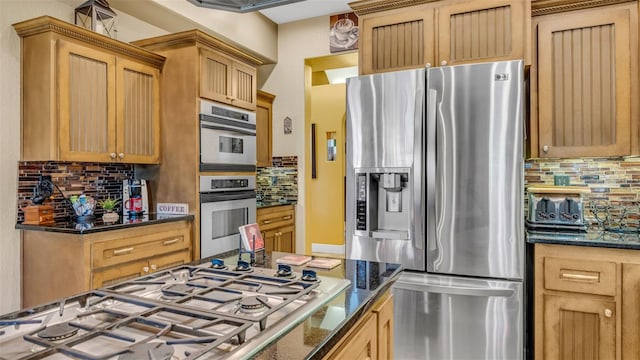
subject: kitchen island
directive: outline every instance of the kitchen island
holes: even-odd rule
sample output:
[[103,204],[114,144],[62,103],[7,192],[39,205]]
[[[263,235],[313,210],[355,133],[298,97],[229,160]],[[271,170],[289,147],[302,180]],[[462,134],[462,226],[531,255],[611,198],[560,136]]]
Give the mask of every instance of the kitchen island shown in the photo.
[[[100,358],[117,359],[123,354],[137,356],[141,347],[145,358],[152,344],[154,353],[170,351],[176,359],[255,358],[262,359],[307,358],[324,358],[327,354],[347,356],[341,349],[362,344],[363,336],[350,336],[353,328],[366,335],[376,334],[377,319],[382,320],[390,342],[392,325],[392,304],[387,292],[401,270],[399,265],[343,259],[338,267],[327,271],[315,269],[318,281],[305,279],[306,266],[292,267],[295,278],[275,278],[277,258],[286,254],[274,252],[263,261],[261,256],[252,271],[239,273],[232,260],[220,269],[212,265],[211,259],[203,259],[184,265],[32,308],[0,316],[0,346],[2,357],[10,359],[37,358],[40,350],[50,353],[100,350]],[[46,339],[42,333],[49,328],[57,329],[67,323],[73,331],[66,338]],[[244,301],[253,299],[268,304],[267,317],[250,311],[255,304]],[[377,352],[377,341],[372,338],[363,348],[367,353]],[[239,295],[239,289],[254,287],[249,293],[264,294],[259,296]],[[225,294],[232,299],[219,302],[217,295]],[[383,308],[379,308],[381,298],[385,299]],[[239,311],[250,310],[242,315]]]

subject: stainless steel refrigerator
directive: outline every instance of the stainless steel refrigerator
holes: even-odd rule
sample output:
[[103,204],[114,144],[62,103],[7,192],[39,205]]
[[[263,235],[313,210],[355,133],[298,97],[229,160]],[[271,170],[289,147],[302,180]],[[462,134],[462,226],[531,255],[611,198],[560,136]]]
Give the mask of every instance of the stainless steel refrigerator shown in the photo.
[[350,78],[347,83],[347,187],[346,251],[348,258],[401,263],[406,270],[394,286],[395,357],[399,359],[520,359],[524,357],[524,302],[523,148],[524,76],[523,61],[508,61],[402,71]]

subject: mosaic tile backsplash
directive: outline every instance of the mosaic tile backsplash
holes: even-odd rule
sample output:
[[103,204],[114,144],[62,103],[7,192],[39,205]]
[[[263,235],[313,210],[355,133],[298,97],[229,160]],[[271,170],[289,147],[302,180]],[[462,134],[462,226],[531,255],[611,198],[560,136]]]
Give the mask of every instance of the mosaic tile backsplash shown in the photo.
[[[627,158],[595,158],[573,159],[544,159],[526,160],[525,165],[525,185],[543,184],[554,185],[554,176],[559,175],[569,176],[569,185],[587,185],[592,192],[584,195],[585,220],[594,227],[598,223],[589,209],[591,202],[599,202],[632,208],[637,207],[640,201],[640,158],[634,157]],[[527,211],[527,196],[525,196],[525,214]]]
[[[54,184],[58,186],[67,199],[71,196],[84,194],[94,197],[97,201],[108,198],[122,199],[122,180],[134,177],[134,166],[130,164],[121,164],[57,162],[18,162],[18,211],[17,222],[24,221],[23,207],[32,205],[31,200],[34,189],[38,182],[40,175],[50,175]],[[57,189],[54,189],[53,199],[51,203],[54,207],[54,216],[57,221],[66,221],[74,212]],[[102,209],[98,207],[95,213],[96,217],[102,215]]]
[[257,199],[266,203],[282,201],[297,201],[298,195],[297,191],[298,185],[298,177],[297,156],[288,156],[284,157],[272,157],[272,167],[259,167],[257,170]]

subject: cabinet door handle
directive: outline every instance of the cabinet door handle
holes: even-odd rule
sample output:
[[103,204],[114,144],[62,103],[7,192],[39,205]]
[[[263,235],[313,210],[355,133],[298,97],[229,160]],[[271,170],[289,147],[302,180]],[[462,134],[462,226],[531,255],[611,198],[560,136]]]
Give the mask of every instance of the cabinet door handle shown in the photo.
[[148,273],[149,272],[149,268],[150,267],[147,266],[143,267],[143,271],[144,273]]
[[166,246],[174,244],[178,242],[180,240],[176,239],[171,239],[173,240],[167,240],[163,242],[163,245]]
[[282,220],[287,220],[292,219],[292,215],[286,215],[288,216],[284,216],[283,215]]
[[546,153],[549,151],[549,147],[548,145],[544,145],[542,148],[543,152]]
[[441,66],[447,66],[447,64],[448,64],[446,60],[442,60],[444,61],[441,61]]
[[272,222],[271,220],[263,220],[262,223],[264,224],[268,224]]
[[115,153],[110,153],[110,157],[113,159],[117,158],[116,157],[116,153],[114,152]]
[[113,251],[114,256],[117,256],[126,254],[131,253],[134,249],[134,247],[129,247],[131,248],[127,248],[116,250]]
[[612,317],[613,311],[609,309],[605,309],[604,312],[605,317],[609,318]]
[[154,264],[151,265],[151,270],[155,271],[157,268],[158,267]]
[[121,160],[122,159],[125,157],[125,154],[123,153],[119,153],[118,156]]
[[562,272],[561,277],[563,279],[569,280],[582,281],[597,282],[599,279],[599,275],[592,275],[576,274],[572,273]]

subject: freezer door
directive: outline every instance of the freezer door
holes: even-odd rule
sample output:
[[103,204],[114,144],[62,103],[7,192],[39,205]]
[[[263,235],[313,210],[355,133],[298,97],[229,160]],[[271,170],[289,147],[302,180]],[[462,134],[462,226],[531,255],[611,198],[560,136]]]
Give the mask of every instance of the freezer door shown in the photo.
[[435,93],[434,106],[428,106],[426,111],[427,129],[435,129],[436,148],[435,153],[435,165],[427,163],[426,168],[436,168],[426,176],[435,176],[434,186],[427,186],[427,266],[427,271],[444,274],[453,274],[492,278],[522,279],[524,270],[523,167],[523,143],[524,73],[522,60],[433,68],[427,71],[427,94]]
[[474,359],[511,360],[524,359],[523,348],[523,287],[521,282],[484,280],[409,273],[404,272],[392,288],[394,299],[394,355],[396,359],[410,360],[414,359],[461,360]]

